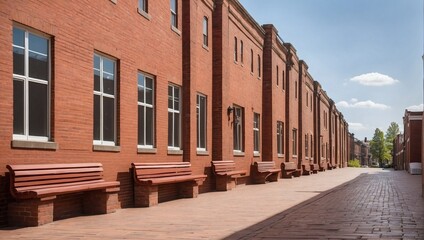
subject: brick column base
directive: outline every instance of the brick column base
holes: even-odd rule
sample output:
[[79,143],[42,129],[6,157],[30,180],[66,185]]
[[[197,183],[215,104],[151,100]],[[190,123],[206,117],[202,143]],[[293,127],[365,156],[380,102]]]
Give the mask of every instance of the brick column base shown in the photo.
[[53,200],[57,197],[53,196],[54,197],[49,197],[38,199],[20,200],[13,202],[8,205],[8,220],[9,226],[15,226],[24,227],[37,226],[53,222]]
[[86,214],[103,214],[112,213],[116,211],[115,210],[120,208],[119,204],[118,197],[119,188],[112,188],[104,190],[92,191],[84,193],[83,198],[83,212]]
[[153,206],[158,204],[158,186],[156,185],[152,186],[148,185],[143,185],[135,184],[134,187],[134,198],[135,196],[134,203],[135,207],[148,207]]
[[231,190],[236,187],[235,179],[227,176],[218,177],[217,175],[216,180],[216,190],[219,191],[226,191]]
[[194,181],[189,181],[191,182],[184,182],[179,184],[179,196],[182,198],[195,198],[198,196],[199,190],[198,183]]

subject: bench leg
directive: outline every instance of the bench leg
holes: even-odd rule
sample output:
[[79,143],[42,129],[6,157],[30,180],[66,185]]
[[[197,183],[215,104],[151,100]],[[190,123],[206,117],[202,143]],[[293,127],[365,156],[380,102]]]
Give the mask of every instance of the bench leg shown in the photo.
[[198,184],[199,183],[190,181],[191,182],[184,182],[179,184],[179,196],[182,198],[195,198],[198,196],[199,190]]
[[278,180],[279,173],[272,173],[267,179],[269,180],[267,181],[273,182],[277,182]]
[[290,172],[289,174],[288,172],[284,170],[283,172],[282,170],[282,178],[290,178],[291,180],[292,176],[292,173]]
[[134,202],[135,207],[147,207],[154,206],[158,204],[158,186],[156,185],[151,186],[147,185],[141,185],[135,184],[134,189],[134,193],[135,197]]
[[8,222],[10,226],[18,226],[25,227],[38,226],[49,223],[53,222],[53,209],[54,205],[53,202],[56,197],[54,196],[40,199],[36,199],[24,200],[11,203],[8,206]]
[[222,177],[216,177],[216,190],[219,191],[226,191],[230,190],[235,187],[235,179],[230,177],[224,176]]
[[116,211],[119,207],[118,194],[119,188],[114,188],[112,189],[100,190],[96,191],[92,191],[84,193],[83,198],[83,212],[86,214],[92,214],[90,215],[99,214],[103,214],[112,213]]

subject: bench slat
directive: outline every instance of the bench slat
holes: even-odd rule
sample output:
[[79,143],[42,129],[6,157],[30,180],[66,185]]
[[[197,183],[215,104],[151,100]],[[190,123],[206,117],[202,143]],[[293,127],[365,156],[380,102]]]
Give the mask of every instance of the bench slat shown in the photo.
[[17,170],[30,170],[53,169],[57,169],[74,168],[78,168],[97,167],[102,167],[102,163],[76,163],[72,164],[21,164],[17,165],[12,164],[7,166],[10,171],[10,169]]
[[63,184],[73,182],[82,182],[96,180],[100,180],[103,178],[98,175],[94,175],[96,176],[82,176],[70,178],[47,179],[30,181],[25,181],[15,182],[15,184],[14,184],[16,188],[23,187],[30,187],[36,185],[38,186],[54,184]]
[[187,175],[183,176],[179,176],[162,178],[151,178],[139,179],[139,182],[142,184],[148,184],[155,185],[169,183],[175,183],[189,181],[193,181],[203,179],[207,177],[206,175]]
[[74,185],[55,187],[49,188],[44,188],[30,191],[36,193],[38,197],[54,196],[55,195],[66,193],[71,193],[85,191],[90,191],[103,189],[110,188],[115,187],[113,188],[118,188],[120,184],[119,182],[107,182],[104,181],[100,182],[88,184],[84,184]]
[[39,170],[30,170],[24,171],[22,170],[18,171],[14,171],[14,175],[15,177],[24,176],[28,176],[45,175],[54,174],[75,173],[94,172],[99,172],[104,170],[101,168],[83,168],[77,169],[73,168],[71,169],[59,169]]

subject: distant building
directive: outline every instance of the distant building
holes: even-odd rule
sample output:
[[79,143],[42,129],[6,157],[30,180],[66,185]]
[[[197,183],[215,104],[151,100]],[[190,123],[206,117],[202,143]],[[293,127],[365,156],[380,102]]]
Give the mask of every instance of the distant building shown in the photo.
[[353,133],[349,133],[349,160],[358,159],[360,162],[361,166],[369,166],[373,165],[373,163],[371,159],[370,148],[369,143],[366,138],[362,141],[356,138],[355,138]]
[[403,118],[404,128],[404,162],[405,170],[412,174],[421,174],[422,168],[422,162],[421,158],[422,154],[421,152],[422,140],[422,121],[423,113],[422,111],[416,112],[406,110]]
[[393,160],[393,168],[396,170],[403,170],[405,169],[404,154],[404,135],[402,134],[398,134],[395,138],[393,142],[393,148],[392,152]]

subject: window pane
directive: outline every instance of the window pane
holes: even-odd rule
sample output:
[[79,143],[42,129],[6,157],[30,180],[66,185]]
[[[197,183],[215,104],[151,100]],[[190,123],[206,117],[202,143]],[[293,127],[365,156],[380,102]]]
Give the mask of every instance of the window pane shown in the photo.
[[146,145],[153,145],[153,138],[154,126],[153,109],[148,107],[145,109],[146,113],[146,127],[145,131],[146,135]]
[[13,47],[13,73],[16,74],[22,75],[26,74],[24,72],[24,49]]
[[180,146],[179,142],[180,136],[180,115],[179,113],[175,113],[174,116],[174,145],[175,147],[179,147]]
[[115,63],[111,60],[104,58],[103,59],[103,92],[106,93],[114,95],[115,67]]
[[175,14],[177,12],[176,10],[177,8],[177,6],[176,1],[178,0],[170,0],[171,11],[172,10]]
[[29,50],[32,51],[36,52],[43,55],[47,55],[48,53],[48,43],[47,39],[43,38],[33,34],[29,33]]
[[48,110],[48,86],[43,84],[29,82],[29,135],[34,136],[47,136]]
[[141,145],[145,145],[144,136],[145,132],[144,125],[145,127],[144,114],[144,106],[138,106],[138,144]]
[[96,91],[100,91],[100,57],[96,55],[94,55],[94,60],[93,58],[94,66],[94,90]]
[[114,133],[115,129],[114,118],[115,120],[114,111],[114,99],[106,97],[103,97],[103,140],[106,141],[114,141]]
[[36,53],[33,52],[29,52],[29,75],[30,77],[39,79],[48,80],[48,57],[47,55],[43,55]]
[[205,148],[206,148],[206,98],[204,97],[200,97],[200,124],[199,128],[200,132],[200,146],[198,147]]
[[94,140],[100,140],[100,96],[96,95],[94,95],[94,107],[93,124],[94,122],[93,132]]
[[[146,95],[145,102],[148,104],[153,104],[153,89],[150,85],[150,88],[147,83],[146,90]],[[151,79],[146,78],[146,83],[150,82],[149,81],[149,79],[151,83]]]
[[25,134],[24,127],[24,82],[22,81],[14,80],[13,83],[13,133],[16,134]]
[[174,87],[174,108],[172,109],[176,110],[179,110],[179,89],[178,87]]
[[24,47],[25,37],[25,33],[22,29],[16,28],[14,26],[13,31],[13,43],[14,45]]
[[173,114],[170,112],[168,112],[168,146],[173,146]]
[[144,86],[142,85],[138,85],[138,101],[142,103],[143,103],[145,102],[144,97],[145,99],[144,93],[145,89],[144,91]]
[[169,109],[173,109],[173,88],[172,86],[168,86],[168,107]]

